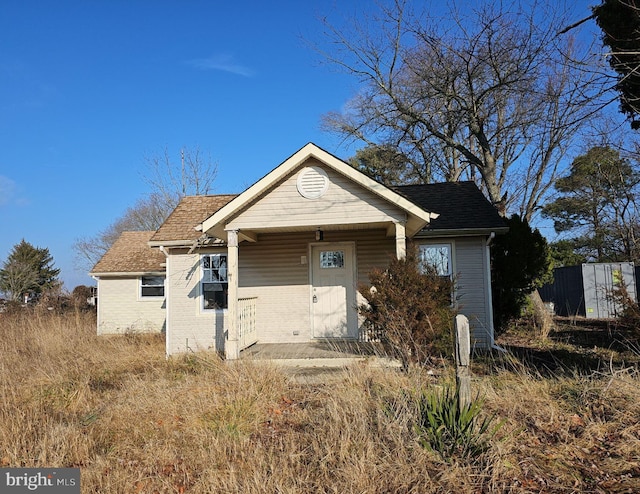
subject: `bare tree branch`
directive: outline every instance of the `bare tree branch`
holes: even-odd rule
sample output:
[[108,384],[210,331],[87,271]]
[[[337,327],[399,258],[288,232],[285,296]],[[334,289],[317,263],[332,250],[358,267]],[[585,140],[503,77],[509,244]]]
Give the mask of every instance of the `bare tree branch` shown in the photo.
[[513,209],[530,221],[548,192],[563,163],[564,157],[585,121],[600,107],[600,88],[591,84],[597,73],[584,69],[598,65],[587,49],[580,50],[570,36],[557,36],[561,26],[567,25],[565,17],[549,5],[531,3],[521,8],[499,4],[463,9],[450,8],[445,19],[411,11],[405,2],[398,0],[390,7],[381,9],[376,23],[358,24],[354,32],[340,31],[325,20],[326,32],[334,51],[325,55],[328,62],[356,76],[363,87],[341,113],[326,114],[323,126],[346,139],[364,142],[369,145],[394,145],[407,160],[406,165],[412,170],[398,175],[419,181],[473,179],[478,181],[489,199],[503,210]]

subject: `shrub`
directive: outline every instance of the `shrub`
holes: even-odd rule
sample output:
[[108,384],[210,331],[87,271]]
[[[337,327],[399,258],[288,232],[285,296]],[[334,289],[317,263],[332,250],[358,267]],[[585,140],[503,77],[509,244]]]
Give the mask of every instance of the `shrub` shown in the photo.
[[494,426],[495,416],[488,416],[481,420],[479,416],[483,402],[477,399],[464,406],[459,406],[459,389],[452,390],[451,386],[444,386],[441,393],[425,390],[421,390],[413,399],[416,417],[414,430],[422,446],[436,452],[446,461],[456,458],[463,459],[474,459],[490,449],[490,440],[504,422],[499,422]]
[[495,326],[497,331],[505,329],[512,318],[518,318],[527,301],[528,295],[546,282],[551,280],[551,260],[547,243],[545,239],[537,229],[532,229],[527,221],[514,214],[512,217],[505,220],[509,229],[508,234],[496,236],[491,248],[492,280],[492,290]]
[[610,296],[614,304],[622,310],[618,318],[618,323],[628,328],[634,335],[636,339],[640,339],[640,306],[637,301],[633,300],[627,289],[626,284],[622,281],[614,287]]
[[360,285],[359,290],[368,303],[359,306],[359,312],[364,318],[364,326],[370,337],[381,340],[396,358],[400,359],[406,371],[410,363],[425,363],[433,356],[452,353],[452,324],[454,312],[451,306],[452,283],[450,279],[438,276],[433,268],[424,265],[419,259],[417,248],[409,245],[406,257],[402,259],[393,259],[386,270],[378,269],[372,270],[369,276],[370,285]]

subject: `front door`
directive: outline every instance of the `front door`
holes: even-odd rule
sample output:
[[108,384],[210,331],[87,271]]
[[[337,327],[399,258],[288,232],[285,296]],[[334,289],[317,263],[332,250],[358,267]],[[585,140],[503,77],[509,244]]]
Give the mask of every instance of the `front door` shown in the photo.
[[312,291],[311,310],[314,338],[356,338],[358,333],[357,326],[355,278],[355,269],[353,256],[354,248],[353,243],[329,243],[312,246]]

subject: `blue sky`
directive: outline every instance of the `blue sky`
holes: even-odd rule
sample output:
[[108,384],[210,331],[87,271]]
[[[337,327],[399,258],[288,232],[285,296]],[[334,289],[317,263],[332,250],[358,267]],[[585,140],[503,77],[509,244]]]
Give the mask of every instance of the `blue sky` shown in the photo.
[[[357,80],[327,66],[308,43],[323,41],[320,18],[327,16],[332,24],[339,26],[365,4],[356,0],[207,1],[203,0],[57,0],[7,0],[0,2],[0,263],[4,262],[12,247],[23,238],[35,246],[49,248],[67,289],[94,281],[74,266],[74,240],[94,236],[106,228],[149,191],[144,181],[145,157],[159,155],[166,148],[178,160],[181,147],[202,149],[219,164],[215,193],[238,193],[310,141],[345,159],[356,151],[345,147],[334,137],[320,130],[320,117],[327,112],[339,110],[357,91]],[[580,1],[578,11],[585,12],[594,2]]]
[[91,277],[74,269],[72,244],[79,237],[92,237],[112,223],[149,190],[144,181],[145,156],[160,154],[165,147],[179,159],[180,147],[198,147],[220,165],[215,193],[238,192],[250,185],[310,140],[343,158],[353,153],[339,146],[337,140],[319,129],[320,116],[327,111],[338,110],[356,89],[353,80],[327,67],[307,42],[320,39],[320,16],[352,12],[349,2],[266,1],[76,1],[3,1],[0,6],[0,263],[5,260],[12,247],[23,238],[37,247],[48,247],[68,291],[78,284],[92,284]]

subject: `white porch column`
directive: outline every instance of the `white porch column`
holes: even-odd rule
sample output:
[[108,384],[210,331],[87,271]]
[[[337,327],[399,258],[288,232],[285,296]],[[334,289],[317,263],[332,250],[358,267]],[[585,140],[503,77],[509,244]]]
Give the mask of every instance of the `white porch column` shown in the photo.
[[227,239],[228,283],[228,308],[226,317],[227,335],[225,343],[225,357],[229,360],[239,359],[238,311],[238,230],[229,230],[227,233],[228,241]]
[[397,259],[404,259],[406,256],[406,232],[404,223],[399,222],[395,224],[395,231],[396,251],[396,255]]

